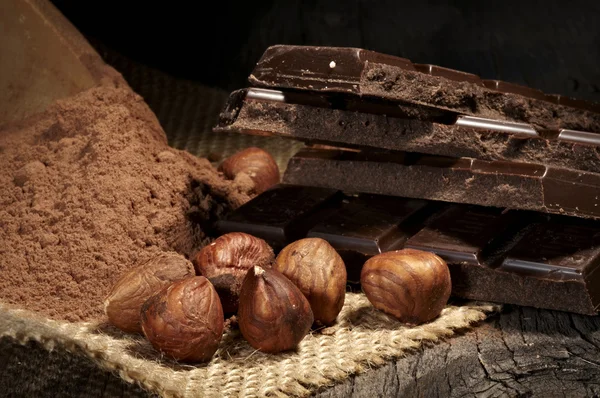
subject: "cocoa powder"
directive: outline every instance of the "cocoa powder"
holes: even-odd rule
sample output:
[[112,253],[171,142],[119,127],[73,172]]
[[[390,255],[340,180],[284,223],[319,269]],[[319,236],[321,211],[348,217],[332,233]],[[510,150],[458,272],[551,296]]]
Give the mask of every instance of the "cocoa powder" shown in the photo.
[[56,103],[45,112],[21,123],[0,128],[0,276],[0,301],[40,313],[53,318],[74,321],[85,321],[103,318],[103,299],[114,283],[125,270],[161,251],[174,250],[188,257],[205,243],[211,223],[225,212],[247,201],[253,183],[248,179],[225,181],[208,161],[168,147],[166,137],[155,117],[140,97],[126,87],[102,86]]

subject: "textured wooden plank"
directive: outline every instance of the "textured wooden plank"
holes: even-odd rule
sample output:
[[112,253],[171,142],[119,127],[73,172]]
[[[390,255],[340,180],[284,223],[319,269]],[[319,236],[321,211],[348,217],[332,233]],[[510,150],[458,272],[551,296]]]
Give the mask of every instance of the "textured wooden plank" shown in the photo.
[[512,307],[499,317],[492,319],[473,331],[438,345],[426,348],[395,362],[396,374],[401,383],[389,383],[392,364],[363,375],[352,378],[322,394],[326,397],[358,396],[368,396],[368,391],[376,392],[384,385],[389,387],[385,391],[386,396],[464,397],[539,396],[550,397],[561,396],[597,396],[600,392],[600,319],[552,311],[545,311],[528,308]]

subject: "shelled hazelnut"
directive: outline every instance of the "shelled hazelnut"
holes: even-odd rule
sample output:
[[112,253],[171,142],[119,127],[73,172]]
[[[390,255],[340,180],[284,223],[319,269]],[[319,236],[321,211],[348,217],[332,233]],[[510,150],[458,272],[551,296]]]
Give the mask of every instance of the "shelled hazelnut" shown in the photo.
[[265,268],[270,267],[274,260],[274,254],[272,248],[263,240],[248,234],[239,232],[234,232],[223,235],[210,244],[201,249],[194,257],[193,262],[197,272],[210,280],[219,295],[225,313],[233,313],[237,311],[241,286],[244,279],[249,269],[254,266],[259,266]]
[[368,260],[364,265],[361,274],[361,283],[363,291],[374,307],[387,313],[406,323],[413,324],[420,324],[431,320],[438,316],[446,304],[451,292],[451,281],[448,267],[444,260],[432,253],[413,249],[403,249],[403,250],[388,252],[377,255]]
[[142,307],[141,314],[143,332],[154,348],[174,359],[186,362],[202,362],[210,360],[218,348],[224,329],[224,319],[223,312],[219,298],[214,288],[206,278],[201,276],[196,276],[172,283],[147,300]]
[[280,173],[277,164],[271,155],[262,149],[254,147],[250,147],[235,154],[224,160],[219,167],[219,171],[222,171],[226,178],[231,179],[235,179],[238,174],[245,173],[251,178],[255,185],[254,190],[256,194],[260,194],[272,186],[280,182]]
[[316,321],[324,325],[330,325],[334,323],[344,303],[347,274],[343,260],[333,247],[326,241],[320,238],[306,238],[294,242],[286,246],[277,256],[274,268],[281,272],[287,277],[299,288],[309,301]]
[[279,272],[273,269],[267,269],[256,266],[252,268],[248,273],[242,285],[238,315],[240,331],[245,339],[255,348],[264,352],[273,353],[294,349],[309,331],[314,319],[309,303],[302,293],[292,282]]
[[195,275],[193,265],[182,256],[174,252],[162,253],[151,259],[131,269],[120,277],[104,301],[104,309],[110,323],[123,331],[131,333],[141,333],[140,312],[142,305],[147,299],[164,287],[175,281],[190,277]]

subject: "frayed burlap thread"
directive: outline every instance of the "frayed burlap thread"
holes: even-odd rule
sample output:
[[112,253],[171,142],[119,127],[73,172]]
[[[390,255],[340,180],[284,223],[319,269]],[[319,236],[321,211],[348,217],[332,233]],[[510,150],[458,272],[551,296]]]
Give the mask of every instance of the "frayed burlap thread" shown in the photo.
[[434,343],[472,326],[500,308],[496,305],[473,302],[458,306],[448,305],[437,319],[429,323],[413,327],[409,327],[374,309],[363,294],[347,293],[345,304],[335,326],[310,333],[300,344],[297,351],[274,355],[265,354],[255,350],[244,341],[237,329],[233,328],[225,334],[218,351],[210,363],[198,365],[181,364],[159,356],[143,337],[125,334],[106,324],[90,323],[72,323],[45,319],[25,310],[15,309],[0,303],[0,336],[9,336],[23,344],[33,340],[38,342],[48,349],[64,349],[74,353],[86,355],[102,368],[116,372],[126,381],[138,383],[149,391],[168,397],[295,396],[307,396],[319,388],[340,382],[352,375],[383,364],[387,360],[398,358],[419,347],[426,342]]

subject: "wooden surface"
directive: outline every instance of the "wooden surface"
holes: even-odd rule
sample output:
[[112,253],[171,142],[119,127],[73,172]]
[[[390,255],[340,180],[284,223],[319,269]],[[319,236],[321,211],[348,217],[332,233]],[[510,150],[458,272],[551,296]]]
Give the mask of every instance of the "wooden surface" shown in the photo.
[[[475,329],[437,344],[422,348],[386,365],[349,378],[346,382],[324,389],[315,395],[322,398],[393,396],[426,397],[600,397],[600,317],[588,317],[559,312],[507,306],[504,312],[485,321]],[[142,397],[150,396],[137,386],[125,382],[109,372],[101,371],[85,356],[68,354],[59,349],[49,352],[33,343],[21,347],[6,338],[0,340],[0,351],[4,354],[0,365],[0,396],[73,397]]]
[[529,308],[509,307],[504,313],[487,321],[474,330],[434,346],[425,348],[413,354],[373,371],[351,379],[322,393],[322,397],[416,396],[431,397],[561,397],[565,396],[582,397],[600,396],[600,318],[580,316],[558,312],[537,310]]

